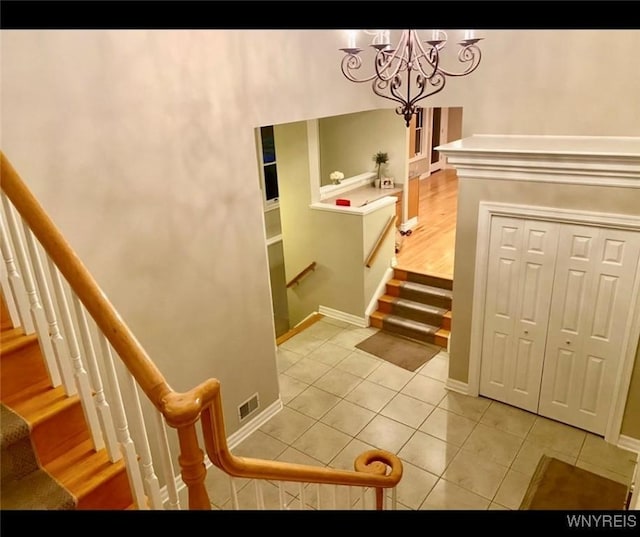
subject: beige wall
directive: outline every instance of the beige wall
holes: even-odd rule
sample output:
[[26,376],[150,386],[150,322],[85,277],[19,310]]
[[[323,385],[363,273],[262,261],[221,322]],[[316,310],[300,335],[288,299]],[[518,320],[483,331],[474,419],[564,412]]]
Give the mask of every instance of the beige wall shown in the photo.
[[318,122],[319,132],[321,185],[330,184],[329,175],[334,170],[342,171],[347,177],[377,170],[372,156],[379,151],[388,153],[389,161],[382,171],[389,177],[393,177],[399,182],[404,182],[407,172],[407,141],[405,124],[394,110],[386,109],[322,118]]
[[626,435],[632,438],[640,439],[640,396],[637,394],[640,394],[640,346],[639,344],[636,354],[634,371],[633,371],[626,404],[624,417],[621,431]]
[[[278,388],[263,211],[255,152],[254,128],[262,125],[287,123],[393,106],[373,94],[369,85],[346,82],[338,66],[345,33],[338,30],[44,30],[2,30],[0,91],[2,147],[174,388],[186,391],[209,376],[221,379],[228,433],[238,431],[237,406],[258,391],[262,409],[277,400]],[[637,135],[640,129],[640,78],[629,62],[628,51],[640,49],[640,31],[491,30],[483,32],[483,63],[471,76],[449,80],[444,91],[423,102],[427,106],[461,106],[464,110],[463,135],[490,133]],[[464,379],[464,366],[457,365],[456,378]]]
[[[487,201],[602,212],[637,216],[640,205],[640,189],[568,185],[552,185],[548,183],[533,183],[518,181],[471,179],[461,177],[459,181],[458,202],[458,216],[456,228],[456,249],[454,271],[454,298],[452,312],[453,323],[450,347],[450,377],[463,382],[468,382],[469,355],[473,300],[478,209],[480,201]],[[629,393],[622,433],[632,436],[633,428],[630,416],[635,415],[636,421],[640,405],[640,389]],[[640,362],[636,359],[634,373],[637,377]]]

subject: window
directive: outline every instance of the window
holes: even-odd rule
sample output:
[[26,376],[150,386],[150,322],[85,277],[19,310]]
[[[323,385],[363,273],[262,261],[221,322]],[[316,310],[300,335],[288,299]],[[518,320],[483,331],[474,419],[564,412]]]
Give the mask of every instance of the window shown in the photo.
[[417,108],[416,114],[415,131],[415,135],[413,151],[414,156],[418,156],[422,154],[423,150],[423,138],[424,132],[423,128],[424,122],[424,108],[420,107],[421,108]]
[[260,149],[262,157],[262,170],[263,192],[265,204],[267,208],[277,206],[279,197],[278,180],[276,157],[274,134],[273,126],[260,127]]

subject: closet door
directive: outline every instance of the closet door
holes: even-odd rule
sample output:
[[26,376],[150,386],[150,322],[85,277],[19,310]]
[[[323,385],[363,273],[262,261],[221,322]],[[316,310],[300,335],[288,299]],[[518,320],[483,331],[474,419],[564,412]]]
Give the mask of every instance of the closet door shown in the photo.
[[600,434],[605,432],[631,301],[639,299],[632,297],[633,284],[638,272],[640,233],[628,231],[577,225],[562,225],[561,227],[545,360],[541,386],[539,414]]
[[558,225],[554,223],[497,216],[492,218],[485,311],[485,318],[480,381],[480,394],[537,413],[546,338],[558,236]]

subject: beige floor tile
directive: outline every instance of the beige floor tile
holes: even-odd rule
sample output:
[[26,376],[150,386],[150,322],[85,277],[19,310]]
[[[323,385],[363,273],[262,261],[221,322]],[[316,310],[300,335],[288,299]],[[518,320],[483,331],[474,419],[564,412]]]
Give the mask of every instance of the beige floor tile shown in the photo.
[[348,435],[320,422],[316,422],[312,427],[307,430],[290,445],[292,447],[320,461],[326,465],[353,439]]
[[492,500],[507,472],[508,468],[492,461],[480,458],[475,454],[471,452],[461,450],[443,473],[442,477],[489,500]]
[[448,357],[440,353],[434,357],[416,371],[418,374],[426,376],[445,383],[448,378]]
[[480,419],[480,423],[520,437],[525,438],[531,429],[536,419],[536,415],[528,412],[496,401],[492,401],[489,407]]
[[587,434],[583,431],[575,428],[540,416],[537,416],[535,421],[526,439],[531,442],[535,443],[566,454],[572,457],[577,457],[583,444]]
[[336,368],[364,379],[376,370],[382,363],[379,359],[363,353],[353,351],[336,365]]
[[290,445],[306,431],[316,423],[312,418],[285,406],[281,411],[267,422],[261,426],[259,430],[289,445]]
[[331,367],[319,362],[304,357],[287,369],[286,375],[297,379],[308,384],[313,384],[318,379],[328,372],[331,368]]
[[508,511],[511,510],[506,507],[494,502],[492,502],[489,506],[488,510],[497,510]]
[[[279,461],[305,465],[316,467],[324,467],[325,465],[320,461],[298,450],[291,447],[288,447],[283,453],[278,456],[277,460]],[[300,490],[299,483],[295,482],[283,482],[282,484],[285,491],[289,494],[294,497],[298,496]],[[272,481],[273,484],[278,485],[279,481]]]
[[[587,462],[583,460],[577,459],[576,466],[578,467],[623,484],[627,486],[631,484],[632,475],[627,474],[625,475],[614,472],[600,465],[592,464]],[[602,460],[601,463],[606,464]]]
[[315,323],[304,330],[305,334],[318,338],[318,339],[327,340],[333,337],[343,330],[344,327],[337,326],[334,324],[329,323],[321,321]]
[[[220,509],[231,499],[231,484],[232,478],[214,466],[212,466],[207,469],[207,474],[205,480],[205,487],[209,496],[211,503]],[[233,478],[236,490],[238,491],[249,484],[251,480],[245,479]],[[180,498],[182,509],[188,509],[188,495],[186,487],[181,492]]]
[[322,417],[320,421],[344,433],[354,437],[376,416],[377,413],[345,400],[341,400],[330,410]]
[[[237,493],[238,504],[240,510],[258,510],[262,509],[271,510],[277,510],[286,509],[286,506],[294,499],[289,495],[285,494],[284,505],[281,505],[281,499],[279,487],[266,480],[253,480],[250,483]],[[231,510],[235,509],[233,502],[229,500],[221,507],[225,510]]]
[[495,502],[512,510],[518,510],[531,480],[531,476],[513,470],[509,470],[499,488],[493,500]]
[[396,391],[400,390],[413,378],[414,374],[411,372],[388,362],[382,362],[366,379],[372,382],[379,384]]
[[375,412],[379,412],[396,394],[396,392],[384,387],[366,380],[364,380],[359,384],[350,392],[345,397],[345,399]]
[[284,372],[304,356],[298,353],[279,347],[276,353],[277,368],[279,373],[283,373]]
[[632,478],[636,463],[637,454],[628,450],[623,449],[607,442],[601,437],[591,434],[587,434],[583,445],[578,457],[578,461],[587,463],[601,467],[617,474]]
[[279,347],[304,355],[309,353],[317,348],[325,342],[325,340],[309,335],[304,332],[302,332],[283,342]]
[[523,442],[522,438],[479,423],[462,446],[462,450],[471,452],[479,458],[488,459],[504,466],[510,466],[517,454]]
[[306,355],[306,358],[317,361],[332,368],[339,363],[351,353],[351,351],[340,346],[329,342],[325,342],[318,348]]
[[375,447],[364,442],[358,439],[352,439],[331,461],[328,466],[332,468],[347,470],[354,470],[354,464],[356,459],[363,453],[375,449]]
[[[403,461],[403,475],[401,480],[396,488],[397,500],[399,503],[408,508],[414,510],[418,509],[438,480],[438,477],[406,461]],[[387,495],[388,501],[387,505],[391,507],[391,491],[389,490]]]
[[435,406],[412,397],[399,393],[380,411],[381,415],[388,417],[411,427],[415,429],[419,427],[435,408]]
[[398,453],[399,457],[435,475],[440,476],[451,462],[458,451],[458,447],[416,430],[413,436],[409,439]]
[[434,487],[419,508],[421,510],[485,510],[488,508],[490,501],[483,497],[444,479],[439,479]]
[[312,418],[319,419],[338,403],[342,399],[333,394],[310,385],[308,388],[289,402],[287,406]]
[[438,406],[444,409],[466,417],[475,421],[479,421],[491,403],[491,400],[481,397],[473,397],[450,391],[448,391]]
[[310,385],[286,374],[280,374],[279,378],[280,396],[282,401],[285,405],[298,395]]
[[462,446],[478,423],[467,418],[440,408],[436,408],[422,424],[419,428],[419,430],[430,435],[457,446]]
[[378,415],[369,422],[357,436],[357,438],[367,443],[376,447],[396,454],[413,434],[415,430],[409,427],[387,417]]
[[361,378],[337,369],[332,369],[314,382],[314,386],[328,392],[338,396],[339,397],[344,397],[363,381]]
[[544,446],[537,444],[525,439],[519,451],[511,465],[512,469],[530,476],[534,474],[541,457],[545,455],[559,459],[570,464],[575,464],[576,458],[561,452],[556,451]]
[[335,344],[340,345],[351,350],[355,350],[355,346],[362,341],[374,334],[379,330],[372,328],[347,327],[339,333],[332,337],[329,341]]
[[325,323],[342,328],[349,328],[354,326],[349,323],[338,319],[331,318],[333,317],[324,316],[319,322],[321,323]]
[[253,433],[230,451],[236,456],[274,460],[287,449],[288,444],[260,430]]
[[437,406],[447,394],[447,391],[444,383],[428,377],[419,375],[415,375],[413,379],[406,384],[400,393],[413,397],[433,405]]

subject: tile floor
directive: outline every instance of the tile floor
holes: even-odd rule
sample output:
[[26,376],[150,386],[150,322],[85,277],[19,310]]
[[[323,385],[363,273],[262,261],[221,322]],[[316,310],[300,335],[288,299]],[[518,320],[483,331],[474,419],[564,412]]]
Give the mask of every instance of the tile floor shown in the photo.
[[[605,443],[600,437],[492,400],[461,395],[444,388],[448,372],[448,354],[442,351],[416,372],[410,372],[357,349],[355,345],[376,332],[376,328],[360,328],[326,317],[282,344],[278,350],[277,357],[283,410],[233,450],[236,455],[348,469],[352,469],[355,456],[368,449],[381,448],[397,454],[403,463],[403,478],[397,488],[398,510],[462,510],[517,509],[542,454],[547,454],[621,482],[630,483],[634,469],[635,454]],[[207,486],[214,509],[232,509],[229,480],[214,467],[207,474]],[[243,509],[256,508],[255,488],[249,481],[235,479],[234,483]],[[278,509],[281,491],[269,482],[263,489],[265,508]],[[299,506],[300,487],[296,484],[286,484],[284,502]],[[313,487],[304,502],[313,509],[317,504]]]

